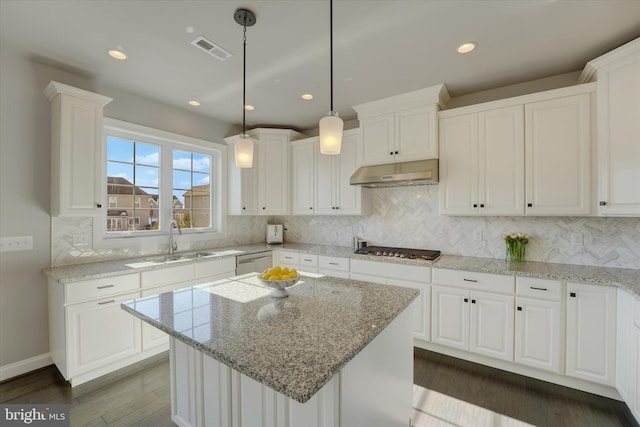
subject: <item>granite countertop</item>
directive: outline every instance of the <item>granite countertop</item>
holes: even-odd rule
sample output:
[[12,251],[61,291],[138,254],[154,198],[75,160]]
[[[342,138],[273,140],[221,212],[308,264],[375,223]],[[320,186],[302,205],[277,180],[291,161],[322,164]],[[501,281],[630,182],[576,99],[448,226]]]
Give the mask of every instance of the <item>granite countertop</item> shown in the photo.
[[260,283],[253,272],[245,275],[161,294],[137,299],[123,303],[122,308],[172,336],[240,372],[301,403],[306,402],[420,294],[418,290],[329,277],[314,277],[303,275],[296,285],[288,289],[289,297],[276,300],[268,296],[271,290]]
[[[540,278],[581,282],[615,286],[625,289],[635,295],[640,297],[640,269],[631,269],[538,262],[508,263],[501,259],[444,255],[433,261],[403,259],[355,254],[351,247],[289,243],[278,245],[268,245],[264,243],[208,249],[199,252],[215,252],[213,256],[187,258],[173,262],[160,262],[167,255],[160,255],[143,258],[134,258],[112,261],[52,268],[45,270],[45,274],[61,283],[65,283],[80,280],[112,276],[154,269],[162,266],[166,267],[180,263],[197,262],[233,256],[281,249],[319,255],[414,265],[423,265],[431,267]],[[190,255],[194,252],[176,255]]]

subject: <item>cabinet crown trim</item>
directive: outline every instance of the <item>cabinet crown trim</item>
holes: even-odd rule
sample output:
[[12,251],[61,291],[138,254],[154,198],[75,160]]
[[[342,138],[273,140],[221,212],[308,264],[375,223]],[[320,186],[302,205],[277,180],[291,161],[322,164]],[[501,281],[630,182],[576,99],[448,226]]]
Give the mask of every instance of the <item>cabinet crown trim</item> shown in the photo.
[[582,83],[589,82],[597,80],[597,73],[599,69],[609,66],[634,55],[640,55],[640,38],[637,38],[588,62],[579,77],[577,82]]
[[113,99],[108,97],[74,87],[55,81],[51,81],[44,90],[43,92],[49,101],[52,101],[58,94],[63,94],[101,104],[103,106],[111,102]]
[[352,107],[358,114],[358,119],[362,119],[378,115],[390,113],[406,109],[430,105],[436,105],[444,109],[450,98],[447,88],[444,84],[437,85],[369,102],[353,106]]

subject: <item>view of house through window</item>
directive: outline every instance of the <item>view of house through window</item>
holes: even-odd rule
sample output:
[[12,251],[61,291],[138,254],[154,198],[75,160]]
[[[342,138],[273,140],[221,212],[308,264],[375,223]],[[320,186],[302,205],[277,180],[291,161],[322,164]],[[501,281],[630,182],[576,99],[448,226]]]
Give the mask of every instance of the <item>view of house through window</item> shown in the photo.
[[[160,229],[160,209],[171,202],[172,217],[184,228],[212,228],[211,208],[211,167],[212,159],[210,155],[184,150],[108,135],[106,139],[107,145],[107,201],[106,205],[107,233],[152,231]],[[162,171],[162,156],[171,156],[172,166],[170,171]],[[162,199],[162,188],[171,188],[171,201]]]

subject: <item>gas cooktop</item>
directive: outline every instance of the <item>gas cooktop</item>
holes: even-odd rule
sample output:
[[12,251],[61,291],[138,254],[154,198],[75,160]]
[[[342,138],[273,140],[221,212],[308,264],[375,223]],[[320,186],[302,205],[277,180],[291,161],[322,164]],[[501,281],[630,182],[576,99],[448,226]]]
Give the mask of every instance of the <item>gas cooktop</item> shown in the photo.
[[377,246],[369,246],[358,249],[354,252],[357,254],[376,256],[383,256],[404,258],[411,259],[415,259],[434,260],[441,255],[441,251],[419,249],[401,248]]

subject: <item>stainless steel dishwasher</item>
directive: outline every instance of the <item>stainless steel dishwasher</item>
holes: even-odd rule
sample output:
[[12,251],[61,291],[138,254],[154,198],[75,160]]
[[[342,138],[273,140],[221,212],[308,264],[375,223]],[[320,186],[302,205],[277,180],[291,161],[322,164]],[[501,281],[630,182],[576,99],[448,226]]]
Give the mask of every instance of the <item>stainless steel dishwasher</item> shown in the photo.
[[252,272],[261,272],[268,268],[272,267],[272,255],[271,251],[266,251],[250,254],[240,255],[236,256],[236,274],[240,275]]

